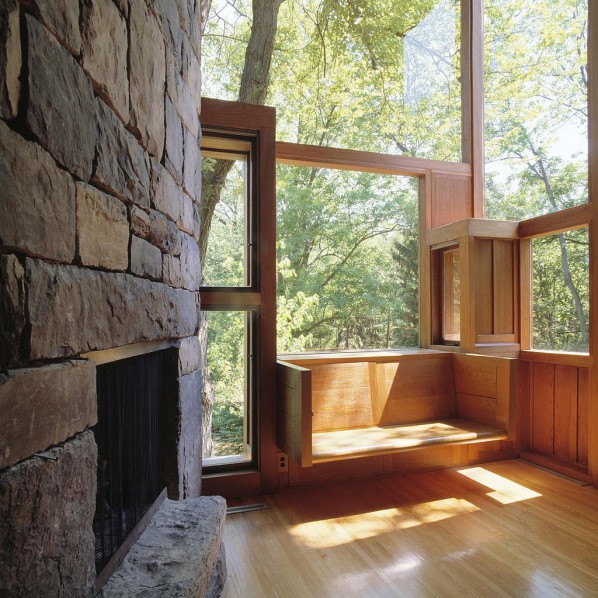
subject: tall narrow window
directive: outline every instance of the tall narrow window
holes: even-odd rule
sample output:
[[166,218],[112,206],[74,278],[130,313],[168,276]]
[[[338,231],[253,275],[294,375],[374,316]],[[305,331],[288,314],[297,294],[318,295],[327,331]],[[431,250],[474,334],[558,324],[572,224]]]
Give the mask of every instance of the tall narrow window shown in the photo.
[[219,194],[219,200],[215,202],[208,221],[202,222],[209,229],[203,231],[204,241],[203,286],[214,287],[248,287],[252,285],[252,218],[250,201],[251,195],[251,170],[249,161],[251,154],[251,143],[243,140],[224,138],[208,138],[205,142],[206,147],[202,151],[202,172],[205,180],[210,181],[207,194]]
[[204,466],[251,462],[254,439],[254,426],[253,421],[255,365],[254,354],[255,328],[254,324],[255,312],[248,310],[241,311],[202,311],[207,331],[207,356],[204,382],[211,386],[206,390],[213,401],[211,412],[210,433],[204,440]]
[[255,216],[257,207],[255,200],[255,147],[256,139],[221,133],[205,133],[202,142],[202,235],[199,242],[202,265],[202,272],[200,333],[204,352],[202,390],[203,424],[203,467],[234,467],[255,462],[256,427],[255,422],[257,319],[259,315],[259,300],[255,291],[258,287]]
[[451,249],[443,252],[442,285],[442,308],[443,312],[442,317],[442,342],[448,344],[458,344],[460,340],[460,270],[459,249]]

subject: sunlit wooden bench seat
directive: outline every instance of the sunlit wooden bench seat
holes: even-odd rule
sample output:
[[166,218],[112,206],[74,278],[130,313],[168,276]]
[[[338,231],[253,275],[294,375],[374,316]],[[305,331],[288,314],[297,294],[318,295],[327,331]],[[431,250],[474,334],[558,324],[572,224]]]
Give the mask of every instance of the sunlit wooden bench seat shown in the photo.
[[321,432],[315,432],[312,436],[312,458],[313,462],[337,460],[372,454],[380,454],[419,449],[441,444],[462,444],[507,439],[507,431],[465,420],[455,419],[449,420],[386,426],[382,426]]
[[298,354],[280,356],[278,371],[278,445],[293,460],[304,467],[321,462],[349,459],[370,455],[425,449],[432,446],[496,441],[508,439],[512,415],[511,402],[515,394],[516,359],[423,350],[384,351],[383,352]]

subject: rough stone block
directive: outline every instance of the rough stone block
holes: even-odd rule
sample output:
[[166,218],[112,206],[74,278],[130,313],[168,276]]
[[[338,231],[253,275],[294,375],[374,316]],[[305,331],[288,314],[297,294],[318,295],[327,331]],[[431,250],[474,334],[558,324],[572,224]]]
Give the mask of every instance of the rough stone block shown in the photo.
[[117,199],[83,183],[77,183],[76,203],[78,252],[82,265],[100,267],[115,270],[126,270],[128,266],[128,255],[129,225],[126,208],[122,202]]
[[127,123],[129,119],[129,91],[127,65],[128,36],[126,22],[120,11],[113,2],[104,0],[89,0],[83,3],[81,16],[83,49],[82,54],[82,65],[93,81],[95,90],[118,114],[123,122]]
[[[216,598],[222,588],[226,574],[225,565],[223,569],[224,552],[222,548],[226,510],[226,501],[220,496],[207,496],[181,501],[165,501],[120,566],[105,586],[101,595],[105,598],[127,598],[131,596],[143,596],[147,598],[173,598],[177,597],[196,598]],[[215,572],[220,575],[220,587],[213,585],[212,578]]]
[[184,193],[181,214],[179,219],[177,223],[179,228],[187,233],[192,235],[194,232],[194,203],[190,196]]
[[36,144],[26,141],[0,121],[0,187],[2,191],[2,199],[0,203],[0,243],[28,253],[63,262],[72,262],[75,252],[75,187],[71,177],[59,168],[51,157]]
[[201,84],[202,80],[200,63],[192,46],[188,38],[184,35],[182,49],[182,75],[188,86],[195,105],[199,113],[201,102]]
[[158,16],[163,33],[169,48],[176,60],[178,65],[181,61],[181,48],[183,33],[180,22],[180,19],[176,5],[172,0],[151,0],[154,10]]
[[150,243],[136,236],[132,236],[131,243],[131,271],[135,274],[142,277],[157,280],[161,278],[162,272],[162,255],[159,249]]
[[41,17],[44,22],[48,27],[65,46],[75,55],[79,55],[81,48],[81,37],[79,27],[79,3],[71,0],[35,0],[38,9]]
[[199,208],[196,203],[193,206],[193,236],[196,241],[199,242],[200,234],[201,221],[199,212]]
[[19,77],[22,61],[19,15],[18,6],[16,0],[7,0],[0,5],[0,117],[4,119],[11,119],[17,116],[20,87]]
[[58,364],[52,364],[37,368],[31,368],[8,370],[7,374],[0,374],[0,428],[2,432],[0,439],[0,469],[13,464],[53,445],[60,443],[91,426],[97,422],[97,408],[95,366],[91,362],[79,360]]
[[119,9],[124,16],[127,17],[129,13],[129,7],[128,0],[114,0]]
[[179,343],[178,362],[179,375],[182,376],[191,373],[200,368],[201,364],[201,344],[198,336],[194,335],[181,340]]
[[100,124],[96,155],[97,155],[96,165],[92,179],[93,183],[105,190],[124,199],[128,199],[143,207],[149,207],[149,183],[150,179],[149,158],[146,153],[131,133],[127,131],[117,117],[103,101],[98,101],[98,120]]
[[183,127],[179,118],[170,100],[166,97],[165,104],[166,136],[165,143],[165,164],[178,183],[182,185],[183,179],[183,158],[184,152],[183,131]]
[[201,192],[201,163],[200,144],[199,139],[190,132],[184,129],[184,185],[187,191],[192,198],[199,200]]
[[18,361],[22,334],[26,324],[25,311],[25,270],[15,255],[0,255],[0,370],[15,365]]
[[129,21],[130,31],[129,61],[130,67],[130,126],[140,135],[143,144],[151,154],[161,160],[164,147],[164,98],[166,77],[165,54],[165,45],[158,23],[146,4],[144,0],[131,0]]
[[202,431],[201,398],[202,374],[200,369],[192,373],[179,377],[180,425],[180,434],[178,440],[179,484],[179,498],[197,498],[201,493],[202,455]]
[[26,309],[30,334],[27,358],[34,359],[70,357],[88,351],[105,349],[141,341],[170,338],[182,338],[194,334],[197,326],[197,294],[121,273],[110,273],[69,266],[58,266],[27,258],[25,266],[27,293]]
[[180,255],[183,248],[181,234],[175,224],[169,220],[161,213],[155,210],[151,210],[149,214],[150,222],[150,232],[147,238],[150,242],[160,248],[163,253],[174,255]]
[[201,270],[199,250],[197,243],[191,236],[181,233],[180,237],[183,247],[180,256],[166,255],[163,256],[163,278],[164,282],[178,288],[184,288],[193,291],[198,290],[201,282]]
[[62,445],[44,453],[53,460],[38,458],[29,459],[0,473],[0,572],[0,594],[4,596],[67,596],[75,598],[92,596],[95,577],[94,536],[92,526],[96,500],[97,450],[93,435],[89,430]]
[[146,239],[150,236],[150,218],[148,213],[134,205],[130,207],[131,232],[135,235],[141,238]]
[[150,192],[152,200],[152,207],[166,215],[173,221],[178,223],[181,216],[181,211],[183,199],[183,193],[181,188],[177,185],[169,171],[155,160],[152,160],[151,188]]
[[197,137],[199,133],[199,119],[198,114],[199,108],[199,104],[194,103],[194,99],[188,86],[179,72],[173,57],[170,54],[167,59],[167,89],[168,95],[179,116],[184,124],[191,133]]
[[26,14],[28,41],[28,103],[26,113],[26,122],[43,147],[47,149],[59,163],[82,180],[87,181],[90,177],[97,135],[96,118],[96,104],[91,83],[74,59],[38,21]]

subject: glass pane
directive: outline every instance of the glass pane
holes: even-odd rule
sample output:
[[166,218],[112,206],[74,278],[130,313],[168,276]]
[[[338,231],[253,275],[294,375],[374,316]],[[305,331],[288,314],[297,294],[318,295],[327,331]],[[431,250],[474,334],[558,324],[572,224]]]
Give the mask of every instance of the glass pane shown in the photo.
[[278,219],[278,286],[277,293],[278,351],[292,351],[399,347],[418,346],[418,181],[414,178],[327,169],[278,165],[277,181]]
[[[461,65],[460,0],[361,0],[357,2],[333,2],[321,0],[305,0],[301,2],[283,2],[279,13],[266,104],[277,107],[277,137],[283,141],[407,155],[453,161],[461,161]],[[203,91],[206,96],[231,100],[238,99],[246,49],[253,19],[251,0],[213,0],[202,47]]]
[[486,194],[487,212],[490,217],[520,220],[588,202],[587,169],[588,131],[587,108],[587,30],[588,0],[485,0],[485,72]]
[[203,442],[204,465],[209,465],[243,461],[251,458],[248,435],[248,326],[250,313],[243,311],[203,311],[201,326],[207,328],[207,356],[203,376],[202,401],[205,413],[209,411],[205,404],[211,405],[211,425],[204,429]]
[[[206,192],[220,193],[220,199],[216,204],[209,226],[207,243],[202,273],[203,277],[202,286],[231,287],[248,286],[247,223],[246,207],[247,203],[247,160],[243,158],[232,159],[211,157],[210,152],[202,152],[202,185]],[[207,226],[208,220],[205,216],[201,226]]]
[[588,352],[589,294],[589,249],[588,228],[581,229],[534,239],[532,243],[533,257],[533,312],[532,345],[534,349],[563,351]]
[[443,255],[443,341],[450,343],[458,343],[460,340],[460,272],[459,251],[455,249],[453,250],[445,251]]

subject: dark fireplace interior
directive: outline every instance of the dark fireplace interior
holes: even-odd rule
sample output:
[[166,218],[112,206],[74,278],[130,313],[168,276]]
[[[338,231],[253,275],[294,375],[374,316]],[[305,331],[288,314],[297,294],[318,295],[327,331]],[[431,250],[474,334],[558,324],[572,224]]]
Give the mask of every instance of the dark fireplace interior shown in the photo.
[[164,401],[165,355],[169,351],[160,351],[101,365],[97,369],[98,424],[93,428],[98,449],[97,496],[94,522],[96,569],[99,581],[110,573],[124,557],[127,549],[141,533],[152,507],[163,498],[165,486],[161,447],[163,434],[162,410]]

